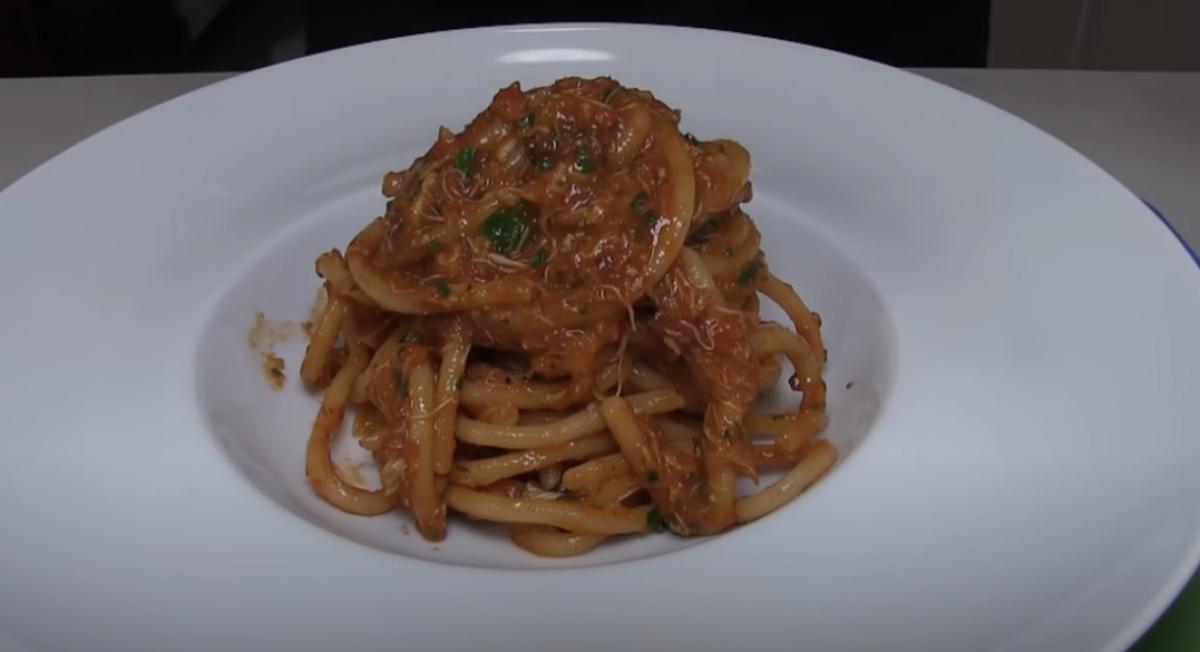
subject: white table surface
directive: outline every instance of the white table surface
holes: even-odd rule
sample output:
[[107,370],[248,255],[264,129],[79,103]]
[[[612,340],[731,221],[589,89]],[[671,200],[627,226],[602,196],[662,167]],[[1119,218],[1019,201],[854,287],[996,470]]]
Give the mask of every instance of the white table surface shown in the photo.
[[[1200,249],[1200,73],[926,69],[913,71],[978,97],[1019,116],[1064,141],[1100,165],[1139,196],[1156,206],[1194,248]],[[18,79],[0,79],[0,190],[44,161],[104,127],[168,99],[230,76],[223,73]],[[1196,579],[1137,650],[1141,652],[1189,648],[1200,646],[1200,579]],[[4,227],[0,215],[0,238]]]
[[[1200,73],[997,70],[967,69],[924,69],[914,71],[978,97],[1017,115],[1061,139],[1102,166],[1134,192],[1160,209],[1193,247],[1200,247]],[[42,162],[89,135],[121,119],[183,93],[228,77],[225,73],[14,79],[0,79],[0,188],[5,187]]]

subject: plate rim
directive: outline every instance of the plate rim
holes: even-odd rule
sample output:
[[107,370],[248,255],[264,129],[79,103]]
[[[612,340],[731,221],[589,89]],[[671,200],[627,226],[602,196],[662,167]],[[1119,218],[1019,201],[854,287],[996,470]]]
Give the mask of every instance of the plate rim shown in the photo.
[[[777,47],[815,50],[851,59],[926,82],[955,93],[1023,124],[1024,128],[1032,129],[1062,145],[1078,159],[1098,170],[1123,191],[1136,198],[1134,193],[1106,170],[1071,146],[1050,133],[1016,115],[960,90],[904,69],[824,48],[768,37],[726,30],[645,23],[581,22],[550,23],[526,23],[446,30],[394,38],[347,46],[238,74],[200,87],[132,114],[80,140],[21,175],[0,192],[0,200],[15,194],[14,190],[24,186],[27,179],[39,174],[59,160],[69,156],[82,145],[117,128],[137,120],[146,113],[177,102],[217,86],[235,83],[250,83],[258,73],[267,74],[280,66],[303,65],[305,61],[318,57],[334,57],[345,50],[369,47],[384,47],[391,42],[422,40],[436,41],[479,33],[529,33],[575,31],[620,31],[631,30],[692,32],[698,35],[712,34],[771,43]],[[1146,632],[1178,596],[1200,565],[1200,537],[1193,531],[1188,552],[1180,557],[1170,578],[1140,612],[1132,616],[1110,648],[1128,647]],[[1145,204],[1145,208],[1170,232],[1193,263],[1192,271],[1200,271],[1200,257],[1168,220],[1152,206]]]

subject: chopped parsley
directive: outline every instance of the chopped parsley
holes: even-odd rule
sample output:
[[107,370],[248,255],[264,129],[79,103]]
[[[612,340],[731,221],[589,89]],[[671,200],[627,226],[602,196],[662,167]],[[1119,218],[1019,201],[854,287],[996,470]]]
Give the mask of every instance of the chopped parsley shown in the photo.
[[716,230],[717,224],[715,218],[704,221],[687,239],[693,243],[705,242]]
[[684,134],[686,139],[691,145],[696,146],[700,145],[699,139],[690,132]]
[[402,371],[397,370],[394,377],[394,385],[398,394],[402,397],[407,398],[409,394],[408,382]]
[[736,280],[736,284],[740,287],[745,287],[753,283],[757,275],[758,267],[756,263],[749,263],[739,274]]
[[432,540],[437,540],[441,538],[441,529],[435,526],[430,526],[426,528],[425,533],[426,538]]
[[650,509],[647,513],[646,523],[649,530],[653,532],[664,532],[667,528],[667,523],[661,514],[657,506]]
[[547,258],[548,252],[544,246],[539,248],[529,263],[531,267],[536,268],[543,264]]
[[640,191],[633,198],[630,204],[632,211],[636,214],[641,214],[644,219],[648,224],[652,225],[660,219],[661,215],[652,209],[646,210],[645,205],[649,198],[648,192]]
[[443,245],[440,240],[431,240],[426,244],[426,248],[432,253],[437,253],[442,249]]
[[464,379],[460,377],[455,382],[455,388],[458,390],[462,390],[464,385]]
[[546,156],[538,159],[535,163],[536,167],[542,170],[548,170],[552,168],[554,164],[553,158]]
[[655,470],[650,470],[647,474],[647,480],[652,483],[659,481],[659,473]]
[[535,115],[531,113],[525,116],[524,116],[518,120],[518,126],[522,129],[527,129],[533,126],[535,119]]
[[449,297],[451,293],[451,290],[447,282],[441,279],[436,279],[434,282],[435,287],[440,297],[445,298]]
[[492,244],[497,253],[506,255],[519,250],[525,243],[531,232],[530,221],[535,207],[526,200],[521,200],[518,204],[502,208],[492,213],[480,227],[481,232]]
[[631,209],[635,212],[641,212],[642,208],[646,201],[648,201],[649,197],[648,193],[644,191],[640,191],[635,195],[631,201]]
[[477,171],[476,154],[476,148],[473,146],[466,146],[457,153],[454,162],[454,167],[460,171],[465,175],[469,176]]
[[414,330],[411,330],[403,336],[404,337],[400,340],[403,345],[412,344],[418,342],[420,338],[418,333]]
[[581,172],[588,173],[595,171],[597,166],[590,146],[585,143],[581,143],[576,146],[575,159],[575,168]]
[[617,86],[614,85],[606,89],[603,94],[602,99],[602,103],[608,104],[617,91]]

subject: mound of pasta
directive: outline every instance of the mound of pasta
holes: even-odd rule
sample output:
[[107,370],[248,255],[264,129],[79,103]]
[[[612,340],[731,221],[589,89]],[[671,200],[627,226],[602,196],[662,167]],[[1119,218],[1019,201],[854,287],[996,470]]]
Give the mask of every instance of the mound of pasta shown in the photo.
[[[331,249],[315,261],[325,292],[301,369],[302,380],[324,396],[308,442],[306,474],[315,492],[331,504],[355,515],[378,515],[401,507],[411,512],[423,537],[437,541],[447,536],[447,511],[508,525],[515,544],[542,556],[583,554],[611,536],[668,529],[680,535],[710,535],[758,518],[794,499],[835,463],[837,450],[819,435],[826,424],[820,320],[785,282],[772,275],[760,247],[760,234],[740,205],[751,199],[750,154],[734,140],[702,141],[679,130],[680,114],[645,91],[626,87],[609,78],[567,78],[525,92],[515,83],[497,92],[489,106],[458,134],[443,127],[431,148],[408,168],[383,177],[386,213],[363,228],[342,253]],[[352,433],[378,464],[380,489],[366,489],[343,478],[331,460],[331,439],[339,432],[348,409],[352,409]],[[781,353],[793,368],[789,386],[800,394],[795,411],[772,414],[751,411],[761,393],[774,387],[782,372]],[[784,470],[780,478],[750,495],[738,496],[736,480],[769,469]],[[788,326],[759,319],[760,295],[778,304],[792,321]]]

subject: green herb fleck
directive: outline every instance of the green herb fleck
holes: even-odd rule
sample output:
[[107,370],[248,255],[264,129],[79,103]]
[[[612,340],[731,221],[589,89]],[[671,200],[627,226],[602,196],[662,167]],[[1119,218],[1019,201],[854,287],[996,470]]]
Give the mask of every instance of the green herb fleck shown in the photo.
[[548,170],[552,168],[554,164],[553,160],[550,156],[546,156],[538,159],[535,163],[536,167],[542,170]]
[[435,526],[430,526],[426,528],[425,533],[426,538],[430,540],[437,540],[441,538],[441,529]]
[[758,267],[756,263],[749,263],[739,274],[736,280],[736,284],[740,287],[745,287],[751,284],[755,279],[757,275]]
[[481,232],[492,244],[494,249],[501,254],[509,254],[521,249],[531,233],[530,221],[535,207],[526,200],[521,200],[518,204],[502,208],[492,213],[484,222],[481,227]]
[[414,330],[411,330],[405,334],[401,340],[401,343],[406,345],[411,344],[418,342],[420,338],[418,333]]
[[686,139],[691,145],[696,146],[700,145],[699,139],[690,132],[684,134]]
[[394,377],[394,384],[398,394],[402,397],[407,398],[409,394],[408,384],[407,380],[401,371],[397,370]]
[[667,523],[656,506],[650,509],[647,513],[646,523],[649,530],[653,532],[664,532],[667,528]]
[[477,166],[475,157],[476,151],[475,146],[467,146],[459,151],[454,161],[454,167],[464,174],[468,176],[476,172]]
[[455,388],[458,390],[462,390],[464,385],[464,379],[460,377],[455,382]]
[[635,195],[631,201],[631,209],[636,213],[641,212],[642,208],[646,201],[648,201],[649,197],[648,193],[644,191],[640,191]]
[[606,89],[603,94],[602,99],[602,103],[608,104],[617,91],[617,86],[614,85]]
[[717,223],[715,219],[709,219],[703,223],[689,236],[688,240],[693,243],[698,243],[706,241],[715,231],[717,227]]
[[437,253],[442,249],[443,245],[440,240],[431,240],[426,244],[426,248],[432,253]]
[[591,148],[585,143],[579,143],[576,148],[575,168],[581,172],[588,173],[595,171],[596,167],[596,163]]
[[647,474],[647,480],[652,483],[659,481],[659,473],[655,470],[650,470]]
[[445,298],[450,297],[451,290],[447,282],[441,279],[436,279],[434,282],[437,291],[440,297]]
[[548,252],[544,246],[539,248],[529,263],[531,267],[536,268],[543,264],[547,258]]
[[533,126],[535,119],[535,115],[531,113],[523,117],[518,120],[518,126],[522,129],[527,129]]
[[661,215],[652,209],[646,210],[645,205],[649,198],[648,192],[640,191],[632,198],[630,206],[634,213],[641,213],[643,218],[648,224],[652,225],[660,219]]

